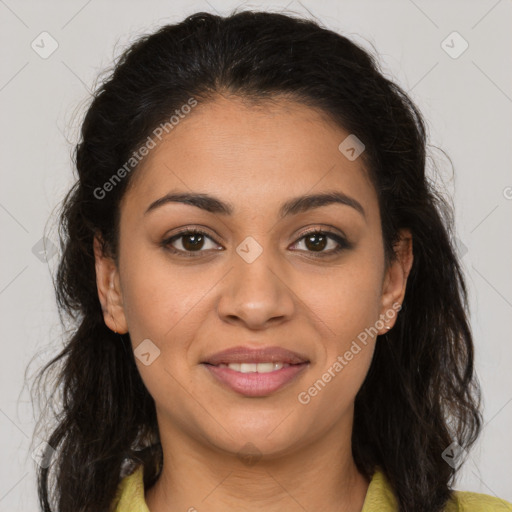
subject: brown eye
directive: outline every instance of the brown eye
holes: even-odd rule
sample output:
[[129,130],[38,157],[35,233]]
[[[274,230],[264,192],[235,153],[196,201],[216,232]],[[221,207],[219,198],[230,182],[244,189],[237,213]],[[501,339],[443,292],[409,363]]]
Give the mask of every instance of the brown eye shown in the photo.
[[327,245],[329,238],[324,234],[318,233],[314,233],[304,237],[305,241],[305,244],[307,248],[313,251],[323,251]]
[[[164,240],[161,244],[164,248],[174,254],[187,257],[192,257],[199,256],[208,250],[219,250],[219,246],[215,246],[215,241],[206,233],[201,230],[189,230],[183,231]],[[304,252],[315,253],[319,257],[334,255],[345,249],[349,249],[353,247],[344,237],[332,232],[319,230],[315,230],[307,233],[300,238],[294,245],[304,242],[305,247]],[[214,247],[205,247],[209,241],[214,242]]]
[[[306,252],[318,253],[320,257],[336,254],[345,249],[348,249],[352,247],[348,241],[339,235],[328,231],[316,230],[307,233],[296,242],[296,245],[300,243],[303,239],[306,248]],[[329,250],[325,250],[329,245],[331,246]]]
[[192,234],[182,235],[183,240],[182,244],[186,251],[193,251],[197,249],[201,249],[204,244],[204,235],[199,233],[190,233]]
[[[194,253],[206,252],[203,250],[207,241],[215,242],[209,235],[202,231],[194,230],[186,230],[164,240],[161,245],[172,253],[187,256],[196,256]],[[208,247],[205,249],[215,249],[216,247]]]

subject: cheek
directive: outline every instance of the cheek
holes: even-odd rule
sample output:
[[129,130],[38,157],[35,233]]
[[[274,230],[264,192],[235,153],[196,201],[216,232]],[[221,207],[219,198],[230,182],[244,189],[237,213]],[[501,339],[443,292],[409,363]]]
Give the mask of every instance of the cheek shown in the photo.
[[345,360],[345,365],[336,359],[332,361],[324,368],[319,370],[312,380],[311,384],[300,397],[303,403],[310,401],[302,408],[313,417],[322,417],[322,421],[327,424],[332,424],[351,410],[356,396],[364,381],[371,363],[373,353],[374,343],[366,346],[360,345],[360,351],[354,355],[350,361]]
[[317,366],[308,385],[312,387],[303,390],[305,401],[310,400],[311,405],[310,414],[317,408],[333,420],[349,407],[363,383],[371,363],[376,340],[376,331],[372,329],[379,318],[382,269],[378,265],[378,258],[371,255],[371,251],[366,252],[361,251],[345,265],[335,268],[328,279],[324,279],[321,287],[315,287],[315,292],[308,297],[308,305],[313,308],[318,320],[317,325],[321,332],[322,346]]
[[370,308],[365,307],[367,302],[363,301],[357,304],[355,299],[344,304],[345,309],[337,309],[337,318],[334,312],[332,318],[328,319],[336,331],[336,337],[324,338],[323,352],[314,368],[308,383],[308,387],[301,390],[303,394],[298,397],[301,404],[312,405],[305,408],[314,416],[323,415],[325,421],[335,421],[349,409],[365,379],[372,360],[377,336],[371,331],[373,317],[369,313]]
[[177,331],[181,331],[187,320],[194,311],[194,307],[205,295],[211,285],[197,270],[184,271],[167,263],[164,256],[157,251],[138,251],[127,248],[127,253],[130,257],[126,258],[121,269],[123,288],[123,304],[129,331],[135,344],[146,338],[155,339],[156,343],[161,346],[174,336]]
[[319,319],[319,324],[323,326],[323,334],[334,342],[336,350],[341,351],[360,333],[374,325],[379,318],[381,291],[381,271],[372,258],[367,258],[363,256],[355,258],[345,265],[333,269],[332,273],[324,278],[314,288],[310,286],[306,302]]

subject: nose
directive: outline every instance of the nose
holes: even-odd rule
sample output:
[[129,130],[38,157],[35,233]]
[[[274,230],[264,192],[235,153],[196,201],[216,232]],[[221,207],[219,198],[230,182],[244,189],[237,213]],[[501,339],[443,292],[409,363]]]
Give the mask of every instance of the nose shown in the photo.
[[264,329],[270,324],[275,324],[288,321],[294,314],[296,301],[290,281],[290,272],[286,271],[285,265],[279,263],[271,256],[271,250],[263,250],[259,256],[252,261],[241,256],[237,253],[233,253],[232,266],[231,270],[223,280],[218,307],[218,314],[223,321],[236,324],[242,324],[247,328],[254,330]]

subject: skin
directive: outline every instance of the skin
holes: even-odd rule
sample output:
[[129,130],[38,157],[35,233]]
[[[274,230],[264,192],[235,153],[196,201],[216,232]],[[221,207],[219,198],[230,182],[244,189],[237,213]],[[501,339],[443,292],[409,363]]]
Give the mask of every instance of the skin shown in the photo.
[[[160,349],[160,354],[148,367],[136,358],[138,370],[155,402],[164,457],[162,476],[145,495],[150,512],[202,511],[361,511],[369,483],[356,469],[351,451],[354,400],[371,363],[376,339],[375,335],[307,405],[298,402],[298,393],[308,390],[351,345],[358,335],[403,301],[413,257],[411,232],[404,230],[396,249],[397,259],[386,269],[377,195],[367,176],[360,157],[351,162],[337,149],[348,133],[311,108],[284,99],[257,107],[232,96],[220,96],[213,102],[199,105],[148,154],[121,202],[119,267],[95,245],[98,293],[109,329],[129,334],[134,349],[147,338]],[[206,355],[238,345],[256,347],[276,345],[308,355],[309,367],[277,392],[258,398],[245,397],[218,383],[200,363]],[[279,206],[293,197],[332,190],[340,191],[357,200],[365,209],[365,217],[348,205],[332,204],[279,219]],[[233,205],[233,215],[214,214],[188,204],[168,203],[144,215],[149,205],[171,191],[207,193]],[[201,227],[208,235],[191,258],[171,254],[160,244],[183,227]],[[323,258],[317,254],[330,252],[338,244],[329,238],[319,249],[306,244],[305,229],[325,229],[345,236],[354,247]],[[260,256],[249,264],[235,250],[250,235],[264,249]],[[255,446],[260,458],[249,465],[240,456],[248,442]],[[195,251],[189,236],[172,241],[174,249]],[[397,315],[384,323],[392,328]]]

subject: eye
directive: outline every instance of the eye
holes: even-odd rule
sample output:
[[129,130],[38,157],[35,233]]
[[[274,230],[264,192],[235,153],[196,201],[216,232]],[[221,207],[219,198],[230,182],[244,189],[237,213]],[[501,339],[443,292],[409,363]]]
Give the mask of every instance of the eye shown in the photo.
[[[161,245],[172,253],[181,255],[187,257],[195,257],[195,253],[203,252],[206,240],[210,240],[211,242],[215,242],[208,234],[203,231],[199,230],[186,229],[175,235],[162,241]],[[183,248],[177,248],[173,246],[176,242]]]
[[[308,232],[301,237],[294,245],[298,245],[303,242],[306,248],[306,251],[316,253],[315,257],[323,257],[337,254],[345,249],[350,249],[352,246],[345,238],[333,232],[316,229]],[[325,251],[324,250],[329,244],[331,241],[331,247],[335,246],[329,250]]]
[[[196,257],[206,250],[219,250],[218,247],[205,247],[208,241],[216,243],[206,232],[196,229],[186,229],[162,241],[161,245],[167,250],[174,254],[186,257]],[[350,249],[352,246],[345,238],[333,232],[316,229],[307,232],[295,242],[294,246],[304,243],[306,252],[315,253],[315,257],[325,257],[337,254],[345,249]],[[330,241],[332,249],[325,251],[325,248],[329,246]],[[181,246],[177,248],[174,244]]]

